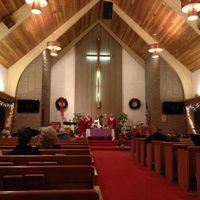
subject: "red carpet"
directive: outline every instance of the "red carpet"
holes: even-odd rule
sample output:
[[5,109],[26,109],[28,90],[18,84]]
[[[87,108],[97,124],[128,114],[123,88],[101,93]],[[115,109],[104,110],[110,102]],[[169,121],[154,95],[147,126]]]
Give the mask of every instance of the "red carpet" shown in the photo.
[[176,186],[169,182],[163,177],[158,176],[153,172],[142,166],[136,163],[132,160],[130,156],[130,152],[114,151],[92,151],[94,158],[99,177],[99,185],[100,185],[104,200],[162,200],[160,199],[169,200],[195,200],[199,199],[194,194],[190,194],[183,191]]

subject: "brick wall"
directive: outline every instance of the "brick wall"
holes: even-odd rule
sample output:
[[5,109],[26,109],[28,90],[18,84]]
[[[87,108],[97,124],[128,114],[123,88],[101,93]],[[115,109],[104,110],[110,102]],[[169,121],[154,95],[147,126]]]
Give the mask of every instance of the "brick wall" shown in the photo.
[[146,62],[146,99],[148,107],[150,112],[151,124],[157,127],[161,127],[165,133],[169,133],[178,134],[186,133],[187,129],[186,124],[186,115],[162,115],[162,102],[167,101],[184,101],[184,95],[181,83],[179,78],[170,65],[160,58],[159,60],[154,60],[149,56]]
[[[26,68],[21,77],[18,84],[17,89],[16,95],[16,99],[37,99],[41,101],[42,80],[42,55],[40,55]],[[37,113],[17,113],[15,109],[13,128],[13,132],[22,127],[27,127],[29,126],[33,128],[37,128],[40,127],[41,123],[41,112]],[[40,106],[40,111],[41,109],[41,104]]]

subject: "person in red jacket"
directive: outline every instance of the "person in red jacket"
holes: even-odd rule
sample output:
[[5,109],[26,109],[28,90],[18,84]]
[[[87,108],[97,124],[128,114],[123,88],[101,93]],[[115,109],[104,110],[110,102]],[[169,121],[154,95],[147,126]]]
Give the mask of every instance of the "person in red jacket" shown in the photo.
[[116,119],[113,114],[114,113],[111,113],[108,119],[107,123],[109,128],[116,130],[114,129],[116,129],[117,123]]
[[92,117],[88,114],[87,114],[85,118],[86,129],[92,128],[91,127],[93,123]]
[[78,129],[78,134],[80,137],[84,137],[86,131],[86,127],[85,118],[83,115],[79,118],[78,122],[78,126],[77,131]]

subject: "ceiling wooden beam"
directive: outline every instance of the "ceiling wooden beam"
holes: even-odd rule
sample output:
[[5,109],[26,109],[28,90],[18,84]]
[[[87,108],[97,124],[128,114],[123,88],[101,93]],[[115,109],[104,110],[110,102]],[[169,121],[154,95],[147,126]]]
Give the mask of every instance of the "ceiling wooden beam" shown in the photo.
[[101,0],[91,0],[90,2],[79,11],[72,17],[68,20],[54,32],[50,35],[33,49],[24,56],[8,69],[8,82],[6,90],[7,93],[13,96],[15,96],[17,85],[20,77],[25,68],[46,48],[46,45],[48,41],[55,40],[57,39],[73,26],[78,20],[82,17],[93,7]]
[[145,66],[145,61],[134,51],[126,44],[113,32],[101,21],[100,20],[98,21],[101,26],[117,41],[127,52],[134,60],[144,68]]
[[7,28],[7,26],[2,22],[4,21],[0,22],[0,40],[2,40],[4,38],[20,25],[24,20],[30,16],[32,15],[30,6],[28,6],[25,2],[25,4],[13,13],[10,17],[15,24],[15,25],[10,28],[11,29]]
[[197,33],[200,35],[200,31],[197,24],[199,23],[199,19],[195,21],[192,22],[192,21],[187,20],[187,14],[184,14],[181,10],[181,1],[179,0],[163,0],[163,2],[175,11],[177,15],[178,15],[183,18],[188,25]]
[[[192,79],[191,72],[181,63],[172,55],[166,50],[164,50],[161,54],[161,56],[166,62],[170,64],[170,65],[178,75],[181,81],[183,87],[185,98],[185,99],[192,98],[193,94],[192,93]],[[150,35],[141,27],[130,17],[114,3],[113,4],[113,8],[114,10],[124,21],[126,23],[149,45],[156,42],[152,36]]]

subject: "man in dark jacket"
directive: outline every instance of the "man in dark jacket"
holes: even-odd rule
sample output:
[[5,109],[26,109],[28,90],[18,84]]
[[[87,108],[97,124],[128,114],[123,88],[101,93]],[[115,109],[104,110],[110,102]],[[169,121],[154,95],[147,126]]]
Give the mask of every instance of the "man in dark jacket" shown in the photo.
[[40,155],[40,152],[39,152],[38,148],[34,147],[33,148],[30,144],[32,136],[32,134],[30,130],[26,128],[21,128],[23,129],[18,130],[18,144],[12,151],[7,154],[10,155]]
[[162,129],[158,128],[156,132],[151,135],[146,139],[146,143],[149,143],[153,140],[163,141],[167,141],[168,139],[167,135],[165,135],[162,133]]
[[162,141],[171,142],[179,142],[179,140],[175,137],[169,136],[162,133],[162,129],[158,128],[157,131],[148,137],[147,136],[146,143],[151,143],[152,140]]

